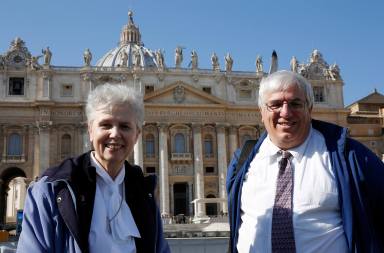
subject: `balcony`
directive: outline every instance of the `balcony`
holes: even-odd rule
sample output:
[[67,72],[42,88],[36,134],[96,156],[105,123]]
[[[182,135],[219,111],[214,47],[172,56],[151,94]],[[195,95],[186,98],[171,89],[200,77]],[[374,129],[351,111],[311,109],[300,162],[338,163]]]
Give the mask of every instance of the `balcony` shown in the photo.
[[22,163],[26,162],[25,157],[24,155],[5,155],[7,156],[3,156],[2,162],[5,163]]
[[190,153],[172,153],[171,156],[171,160],[174,161],[191,161],[192,159],[192,154]]

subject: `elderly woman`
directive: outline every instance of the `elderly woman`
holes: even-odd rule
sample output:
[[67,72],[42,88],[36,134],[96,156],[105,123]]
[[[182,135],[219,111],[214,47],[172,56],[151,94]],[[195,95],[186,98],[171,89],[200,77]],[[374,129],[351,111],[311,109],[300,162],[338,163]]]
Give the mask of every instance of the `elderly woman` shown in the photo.
[[153,197],[156,181],[154,177],[144,177],[140,167],[129,164],[125,159],[132,153],[135,144],[140,134],[143,121],[143,104],[140,95],[128,86],[104,84],[91,91],[88,97],[86,108],[89,136],[94,149],[75,158],[71,158],[64,161],[58,166],[46,170],[41,179],[29,187],[25,205],[21,236],[18,245],[18,252],[66,252],[82,253],[136,252],[149,253],[169,252],[169,247],[163,237],[161,221],[158,208]]

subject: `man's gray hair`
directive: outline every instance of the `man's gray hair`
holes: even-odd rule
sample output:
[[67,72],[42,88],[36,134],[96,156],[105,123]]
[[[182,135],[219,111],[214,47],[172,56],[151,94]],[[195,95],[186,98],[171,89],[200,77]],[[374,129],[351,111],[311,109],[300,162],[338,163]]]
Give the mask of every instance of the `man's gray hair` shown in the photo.
[[119,84],[114,85],[107,83],[98,86],[93,90],[89,92],[86,105],[86,113],[88,124],[89,124],[95,119],[94,115],[97,110],[103,110],[112,111],[113,107],[118,106],[127,106],[132,112],[136,120],[136,124],[139,129],[141,129],[143,124],[144,116],[144,109],[142,95],[136,91],[132,88],[125,85]]
[[266,95],[267,95],[273,92],[286,90],[289,86],[295,86],[299,88],[299,90],[303,91],[305,95],[308,108],[312,108],[314,101],[313,90],[311,84],[302,76],[296,73],[289,71],[282,70],[282,71],[275,72],[262,79],[260,83],[259,90],[258,104],[260,109],[264,107],[266,103]]

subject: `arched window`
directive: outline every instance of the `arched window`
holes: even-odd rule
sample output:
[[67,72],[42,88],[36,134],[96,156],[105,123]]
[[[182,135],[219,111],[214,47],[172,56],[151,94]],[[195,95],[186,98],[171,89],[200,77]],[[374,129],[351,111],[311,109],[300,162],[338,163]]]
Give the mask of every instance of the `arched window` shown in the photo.
[[177,133],[175,136],[175,153],[185,153],[185,136],[181,133]]
[[71,136],[68,134],[64,134],[61,139],[61,156],[62,158],[66,158],[70,156],[71,152]]
[[212,138],[213,139],[211,135],[205,135],[204,140],[204,156],[207,158],[213,157],[213,142]]
[[155,143],[154,136],[151,134],[147,134],[145,140],[145,153],[146,157],[155,157]]
[[22,138],[19,134],[15,133],[12,133],[9,137],[8,144],[7,156],[21,156],[22,154]]
[[244,145],[246,141],[252,139],[252,137],[250,135],[246,134],[247,135],[243,135],[242,138],[241,143],[241,147]]

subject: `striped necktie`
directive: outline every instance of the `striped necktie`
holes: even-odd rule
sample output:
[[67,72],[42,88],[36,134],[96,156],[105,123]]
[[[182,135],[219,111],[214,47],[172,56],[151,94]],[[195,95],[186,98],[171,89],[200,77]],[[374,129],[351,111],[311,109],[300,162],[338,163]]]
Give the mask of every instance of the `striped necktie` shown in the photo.
[[276,191],[274,204],[272,218],[272,232],[271,236],[272,250],[273,253],[287,253],[296,252],[292,216],[292,204],[293,182],[293,173],[291,165],[290,159],[292,155],[287,151],[282,150],[278,153],[282,155],[282,157],[278,164],[279,166],[279,170],[276,187]]

